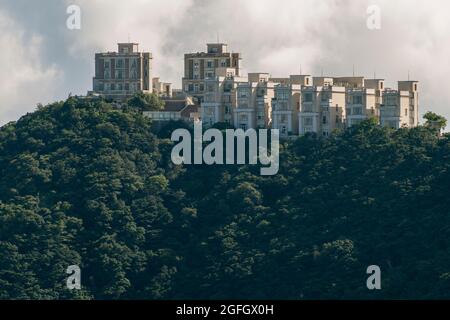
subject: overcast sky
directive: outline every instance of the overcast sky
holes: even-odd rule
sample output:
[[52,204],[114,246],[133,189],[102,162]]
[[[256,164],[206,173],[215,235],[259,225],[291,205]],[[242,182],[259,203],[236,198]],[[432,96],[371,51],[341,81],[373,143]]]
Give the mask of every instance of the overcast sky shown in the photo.
[[[354,64],[357,75],[384,78],[389,86],[396,88],[396,80],[407,80],[409,71],[411,79],[420,81],[420,101],[421,115],[429,109],[450,118],[450,85],[447,80],[450,70],[450,2],[446,0],[266,0],[135,0],[119,1],[97,0],[0,0],[0,125],[19,118],[23,114],[34,110],[37,103],[46,103],[66,98],[70,94],[84,94],[91,89],[94,70],[94,52],[116,50],[116,43],[130,40],[140,43],[140,48],[153,53],[154,75],[180,88],[183,66],[183,53],[204,51],[206,42],[215,42],[218,36],[221,42],[227,42],[230,50],[242,53],[244,72],[268,72],[277,77],[298,74],[301,68],[305,74],[337,76],[351,75]],[[66,8],[74,3],[81,8],[81,30],[68,30]],[[377,4],[381,10],[381,30],[369,30],[366,25],[368,5]]]

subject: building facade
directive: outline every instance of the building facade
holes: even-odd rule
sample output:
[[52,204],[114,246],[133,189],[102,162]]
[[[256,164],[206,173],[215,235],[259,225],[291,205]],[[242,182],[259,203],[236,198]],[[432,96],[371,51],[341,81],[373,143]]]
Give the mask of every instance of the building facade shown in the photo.
[[301,93],[301,100],[300,109],[298,115],[298,134],[302,135],[311,132],[326,136],[332,133],[336,129],[343,128],[345,120],[345,104],[346,88],[341,86],[335,86],[332,81],[323,78],[315,82],[323,85],[303,86]]
[[93,93],[118,101],[122,101],[128,98],[138,92],[152,92],[151,72],[152,68],[152,54],[149,52],[140,52],[137,43],[118,43],[118,52],[113,52],[99,53],[95,54],[95,76],[93,79]]
[[418,126],[419,118],[418,81],[399,81],[397,89],[386,88],[384,79],[366,79],[362,76],[340,77],[314,77],[310,75],[292,75],[288,77],[271,77],[269,73],[249,73],[245,76],[241,75],[241,53],[228,52],[227,45],[223,43],[207,43],[207,52],[189,53],[184,55],[184,73],[181,90],[173,90],[171,83],[163,82],[157,77],[151,79],[152,63],[152,54],[148,52],[140,52],[137,43],[119,43],[117,52],[96,53],[95,58],[95,74],[92,93],[120,102],[125,100],[138,92],[155,93],[165,100],[166,109],[145,115],[162,120],[185,118],[191,117],[182,116],[181,101],[191,100],[189,111],[195,106],[196,110],[194,118],[202,120],[204,126],[212,126],[216,123],[225,123],[236,128],[247,129],[269,128],[278,129],[282,137],[305,134],[311,132],[328,137],[334,130],[354,126],[369,118],[374,118],[383,126],[395,128]]
[[156,77],[152,79],[152,87],[153,93],[154,93],[161,97],[168,97],[168,98],[172,97],[173,92],[172,88],[172,84],[167,82],[162,82],[159,77]]
[[240,63],[241,57],[240,53],[227,52],[227,44],[221,43],[212,43],[207,45],[207,52],[189,53],[184,55],[184,76],[182,79],[182,88],[186,93],[195,97],[202,103],[205,91],[204,79],[214,79],[216,75],[216,68],[234,68],[236,76],[240,76]]
[[202,121],[204,126],[211,126],[216,123],[223,122],[233,126],[234,124],[233,114],[237,103],[236,89],[239,84],[248,82],[248,78],[236,75],[236,68],[216,68],[216,77],[205,79],[204,84],[205,89],[203,101],[201,103],[201,113]]
[[380,122],[382,126],[389,127],[397,129],[403,127],[413,127],[418,125],[418,81],[398,81],[398,90],[386,89],[384,93],[383,102],[380,109]]
[[195,122],[199,120],[199,106],[193,101],[192,97],[187,96],[184,98],[162,98],[165,107],[161,110],[155,111],[144,111],[143,115],[157,122],[175,121],[182,120],[188,122]]
[[311,86],[312,82],[312,77],[309,75],[292,75],[285,81],[278,79],[278,83],[275,87],[275,95],[272,101],[272,123],[271,128],[279,130],[280,136],[285,137],[298,134],[298,114],[300,110],[301,100],[301,91],[304,86]]
[[236,88],[237,98],[236,108],[234,110],[233,122],[235,127],[245,130],[249,129],[268,128],[270,127],[272,118],[272,99],[275,95],[275,86],[277,83],[272,81],[268,73],[248,73],[248,82],[244,83],[239,83]]

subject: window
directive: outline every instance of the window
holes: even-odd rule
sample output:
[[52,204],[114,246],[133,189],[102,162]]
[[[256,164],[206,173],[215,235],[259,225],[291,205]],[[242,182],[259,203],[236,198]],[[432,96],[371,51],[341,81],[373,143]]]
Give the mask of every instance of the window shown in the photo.
[[286,133],[287,129],[286,131],[286,126],[282,126],[281,131],[282,134],[286,134]]
[[258,120],[263,120],[264,116],[264,113],[262,112],[258,112],[257,115]]
[[322,118],[322,124],[327,124],[328,122],[327,118],[328,117],[324,116]]
[[208,92],[212,92],[216,91],[214,89],[214,84],[210,83],[207,83],[206,86],[206,91]]
[[303,99],[304,102],[312,102],[312,94],[310,93],[305,93]]
[[414,84],[414,91],[417,91],[417,84]]
[[223,100],[224,103],[230,103],[232,102],[231,97],[230,95],[224,95],[222,100]]
[[242,98],[246,98],[247,96],[247,90],[245,89],[239,89],[239,97]]
[[284,100],[288,99],[288,92],[285,90],[280,90],[276,92],[276,98],[282,100],[282,99]]
[[362,108],[360,107],[356,107],[354,108],[353,109],[353,114],[356,115],[362,115]]
[[207,62],[207,68],[213,68],[213,61],[209,60]]
[[362,104],[362,96],[360,95],[357,95],[353,96],[353,104]]
[[306,85],[309,85],[309,78],[306,78]]
[[227,67],[227,65],[226,60],[221,60],[221,67]]
[[226,92],[231,92],[233,87],[232,83],[228,82],[227,81],[224,85],[223,91]]
[[303,108],[303,112],[312,112],[313,110],[312,105],[304,105]]
[[409,115],[408,114],[408,109],[405,109],[405,116]]
[[322,102],[326,102],[330,100],[331,98],[330,92],[322,92],[321,99]]
[[313,124],[313,120],[312,117],[305,117],[304,120],[304,125],[307,126],[311,126]]
[[258,88],[257,95],[259,97],[261,97],[265,95],[265,89],[263,88],[259,89]]

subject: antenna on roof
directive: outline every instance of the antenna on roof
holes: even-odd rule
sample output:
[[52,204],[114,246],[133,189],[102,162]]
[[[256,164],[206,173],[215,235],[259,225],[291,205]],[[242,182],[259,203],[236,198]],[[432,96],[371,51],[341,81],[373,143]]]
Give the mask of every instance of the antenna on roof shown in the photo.
[[323,68],[321,68],[321,75],[323,78]]
[[354,78],[355,75],[355,66],[353,63],[352,70],[352,74]]

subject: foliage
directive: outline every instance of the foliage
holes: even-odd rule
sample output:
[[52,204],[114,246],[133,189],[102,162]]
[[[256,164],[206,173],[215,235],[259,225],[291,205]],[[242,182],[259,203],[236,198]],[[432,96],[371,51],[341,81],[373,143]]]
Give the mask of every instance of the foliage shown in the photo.
[[[286,143],[281,148],[279,174],[263,178],[255,166],[174,166],[170,160],[171,142],[153,135],[151,121],[132,108],[118,109],[105,102],[70,98],[66,101],[46,106],[0,129],[0,299],[163,299],[200,298],[309,299],[450,298],[450,199],[448,195],[450,176],[450,142],[447,136],[439,138],[425,127],[395,130],[379,127],[370,120],[325,139],[311,134]],[[69,291],[65,286],[66,266],[78,264],[82,271],[82,291]],[[369,291],[366,287],[366,267],[373,264],[380,265],[382,272],[382,291]]]
[[142,111],[158,111],[163,109],[164,107],[164,103],[156,93],[148,93],[138,92],[132,97],[127,101],[127,104],[132,107],[136,108]]
[[440,130],[445,129],[445,128],[447,124],[447,119],[444,117],[432,112],[428,111],[423,117],[426,121],[425,125],[431,127],[436,128]]

